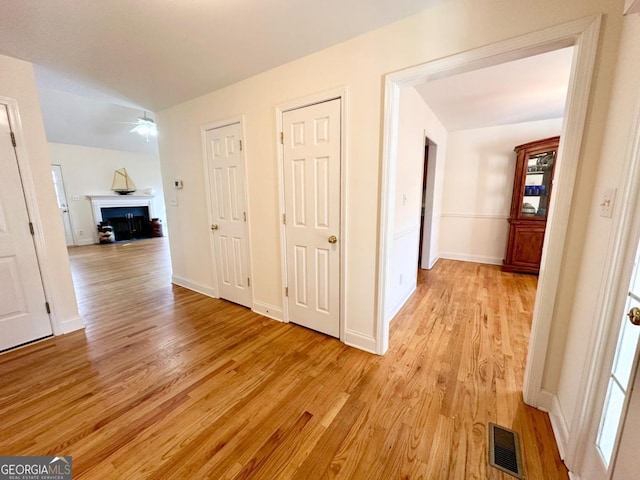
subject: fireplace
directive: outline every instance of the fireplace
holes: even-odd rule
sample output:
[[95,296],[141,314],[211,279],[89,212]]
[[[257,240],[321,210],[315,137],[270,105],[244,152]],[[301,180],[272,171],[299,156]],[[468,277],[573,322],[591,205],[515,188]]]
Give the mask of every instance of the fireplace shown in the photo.
[[106,207],[101,208],[102,222],[106,222],[113,227],[113,231],[116,241],[144,238],[150,238],[152,235],[150,223],[150,217],[148,211],[148,207]]
[[153,196],[144,196],[124,195],[120,196],[110,195],[102,196],[88,196],[91,201],[96,226],[103,222],[107,222],[112,226],[116,241],[153,237],[150,222],[153,217]]

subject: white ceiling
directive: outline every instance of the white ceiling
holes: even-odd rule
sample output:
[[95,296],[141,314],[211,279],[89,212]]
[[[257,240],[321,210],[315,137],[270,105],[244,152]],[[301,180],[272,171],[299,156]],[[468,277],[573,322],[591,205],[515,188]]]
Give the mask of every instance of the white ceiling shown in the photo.
[[573,53],[573,47],[562,49],[482,69],[435,80],[416,87],[417,90],[448,131],[478,128],[563,117]]
[[[34,62],[48,141],[146,153],[157,153],[157,143],[128,133],[131,125],[143,110],[156,111],[207,93],[255,74],[413,14],[443,0],[324,0],[320,2],[293,0],[135,0],[23,0],[4,3],[0,23],[0,53]],[[562,116],[572,52],[568,49],[433,81],[416,88],[449,130],[472,128]]]
[[[88,85],[90,90],[105,92],[120,102],[157,111],[201,95],[416,13],[442,0],[325,0],[319,1],[283,0],[45,0],[21,0],[3,3],[0,18],[0,53],[26,60],[58,73],[58,80],[66,78]],[[69,88],[68,82],[58,81],[57,88]]]

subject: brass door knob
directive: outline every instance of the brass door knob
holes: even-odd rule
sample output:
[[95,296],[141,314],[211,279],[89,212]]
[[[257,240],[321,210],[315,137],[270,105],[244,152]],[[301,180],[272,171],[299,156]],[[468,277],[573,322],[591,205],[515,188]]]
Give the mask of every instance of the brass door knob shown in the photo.
[[338,243],[337,242],[337,237],[335,235],[331,235],[328,239],[328,242],[332,244]]
[[634,308],[631,308],[627,315],[628,316],[630,321],[633,325],[640,326],[640,308],[636,307],[632,307]]
[[219,228],[220,227],[216,224],[212,224],[210,228],[211,228],[212,231],[218,230]]

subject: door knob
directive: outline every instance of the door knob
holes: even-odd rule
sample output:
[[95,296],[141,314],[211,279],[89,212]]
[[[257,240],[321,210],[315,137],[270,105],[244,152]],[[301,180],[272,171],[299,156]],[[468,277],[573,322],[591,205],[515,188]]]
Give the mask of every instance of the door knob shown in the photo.
[[633,325],[640,326],[640,308],[636,307],[632,307],[634,308],[631,308],[627,315],[628,316],[630,321]]
[[219,228],[220,227],[216,224],[212,224],[210,228],[211,228],[212,231],[218,230]]
[[337,237],[335,235],[331,235],[328,239],[328,242],[332,244],[338,243],[337,242]]

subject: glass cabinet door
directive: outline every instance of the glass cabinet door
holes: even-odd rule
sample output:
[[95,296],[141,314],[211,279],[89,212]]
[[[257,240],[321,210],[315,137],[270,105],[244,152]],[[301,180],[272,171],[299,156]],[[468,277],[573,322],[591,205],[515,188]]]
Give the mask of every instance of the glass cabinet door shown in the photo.
[[533,154],[528,156],[526,164],[525,181],[523,187],[522,197],[521,217],[546,219],[548,211],[549,199],[552,181],[552,177],[556,154],[556,150]]

